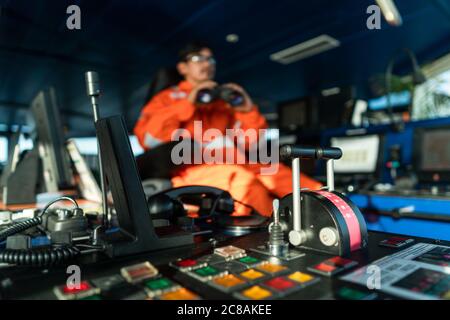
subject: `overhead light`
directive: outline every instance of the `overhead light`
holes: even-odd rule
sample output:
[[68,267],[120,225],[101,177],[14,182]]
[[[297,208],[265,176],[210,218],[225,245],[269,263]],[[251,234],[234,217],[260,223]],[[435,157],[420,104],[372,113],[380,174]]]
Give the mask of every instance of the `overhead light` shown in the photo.
[[332,87],[334,88],[325,89],[321,91],[322,96],[329,96],[339,94],[341,91],[342,90],[338,87]]
[[380,8],[386,20],[390,25],[394,26],[398,26],[402,25],[402,19],[393,0],[375,0],[378,5]]
[[316,55],[339,46],[341,44],[338,40],[327,35],[321,35],[311,39],[282,50],[277,52],[270,55],[270,59],[285,65]]
[[237,43],[239,40],[239,36],[236,34],[228,34],[226,37],[226,41],[230,43]]

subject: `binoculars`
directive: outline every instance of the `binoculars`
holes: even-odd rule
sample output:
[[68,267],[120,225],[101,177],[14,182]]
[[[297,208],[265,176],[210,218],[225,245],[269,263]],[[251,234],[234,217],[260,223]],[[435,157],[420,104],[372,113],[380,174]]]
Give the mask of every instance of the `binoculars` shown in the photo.
[[239,106],[243,104],[245,100],[243,95],[239,92],[231,88],[224,86],[218,86],[212,89],[205,89],[199,90],[196,98],[196,102],[200,104],[207,104],[219,99],[223,100],[228,103],[233,107]]

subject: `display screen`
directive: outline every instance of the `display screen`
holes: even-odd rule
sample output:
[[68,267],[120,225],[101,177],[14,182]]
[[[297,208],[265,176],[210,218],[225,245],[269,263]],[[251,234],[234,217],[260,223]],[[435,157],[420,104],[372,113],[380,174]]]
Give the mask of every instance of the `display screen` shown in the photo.
[[435,76],[430,78],[423,84],[416,86],[414,92],[414,99],[412,113],[412,120],[420,120],[438,118],[450,116],[450,69]]
[[8,141],[6,137],[0,137],[0,163],[6,163],[6,162],[8,158]]
[[377,135],[368,135],[366,136],[342,137],[336,137],[331,139],[331,143],[332,147],[337,147],[342,149],[343,155],[341,159],[335,161],[334,167],[336,173],[373,173],[376,171],[377,167],[379,153],[380,137]]
[[420,163],[420,170],[425,171],[450,171],[450,128],[446,128],[444,129],[437,129],[433,130],[423,131],[421,141],[420,155],[419,156],[421,160]]
[[300,99],[298,100],[284,103],[280,105],[279,110],[279,117],[280,115],[279,124],[280,128],[285,129],[294,130],[299,128],[303,128],[309,125],[308,112],[308,107],[309,107],[307,99]]
[[[396,108],[408,106],[411,102],[411,93],[408,91],[401,91],[403,92],[398,92],[392,93],[389,95],[391,101],[390,101],[392,108]],[[368,103],[369,109],[373,111],[386,110],[388,107],[388,99],[386,95],[384,96],[369,100]]]

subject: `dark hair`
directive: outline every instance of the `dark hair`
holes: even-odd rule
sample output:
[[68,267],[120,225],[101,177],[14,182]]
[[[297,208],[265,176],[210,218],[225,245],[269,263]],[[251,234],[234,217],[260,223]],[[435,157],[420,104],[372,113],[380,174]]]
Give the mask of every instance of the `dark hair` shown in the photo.
[[[184,79],[179,73],[176,68],[172,67],[164,67],[157,70],[151,82],[146,96],[144,106],[158,93],[163,90],[176,85]],[[184,61],[189,55],[197,53],[206,48],[210,49],[210,46],[204,42],[197,41],[193,41],[188,43],[182,47],[178,54],[179,61]]]
[[157,70],[150,84],[145,101],[144,105],[146,105],[155,95],[161,91],[173,86],[177,85],[183,78],[178,72],[175,68],[164,67]]
[[198,53],[203,49],[211,49],[211,48],[207,43],[199,41],[194,41],[188,43],[180,49],[179,53],[178,54],[179,61],[184,61],[189,55]]

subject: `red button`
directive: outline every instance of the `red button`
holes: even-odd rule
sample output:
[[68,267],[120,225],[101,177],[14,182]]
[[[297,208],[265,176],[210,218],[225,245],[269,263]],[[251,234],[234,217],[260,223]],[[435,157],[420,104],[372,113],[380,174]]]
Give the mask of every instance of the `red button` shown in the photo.
[[82,281],[79,286],[74,285],[73,287],[66,286],[63,288],[63,292],[66,294],[72,294],[89,290],[91,287],[87,281]]
[[332,263],[329,264],[332,265],[334,264],[339,266],[343,266],[347,265],[352,262],[351,260],[347,259],[337,256],[332,258],[331,258],[325,261],[326,264],[328,261]]
[[196,265],[197,263],[197,261],[192,259],[187,259],[183,260],[176,262],[176,265],[180,267],[191,267]]
[[281,277],[277,277],[277,278],[272,279],[265,282],[265,285],[280,291],[284,291],[289,289],[295,286],[296,285],[295,283],[291,281]]
[[323,263],[321,263],[314,267],[314,268],[320,271],[329,272],[335,271],[336,267]]

